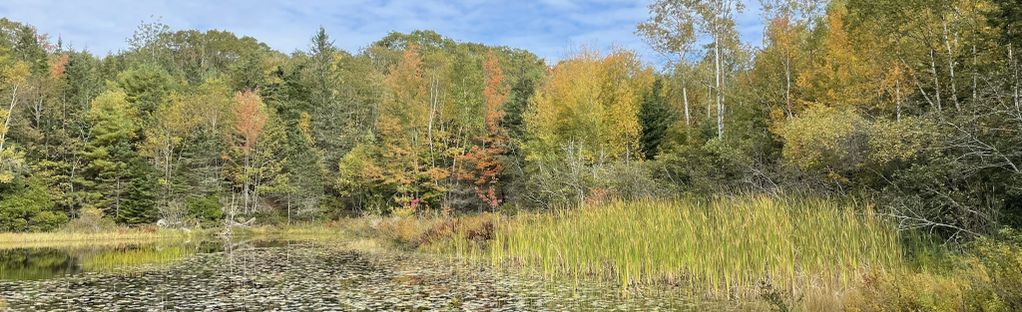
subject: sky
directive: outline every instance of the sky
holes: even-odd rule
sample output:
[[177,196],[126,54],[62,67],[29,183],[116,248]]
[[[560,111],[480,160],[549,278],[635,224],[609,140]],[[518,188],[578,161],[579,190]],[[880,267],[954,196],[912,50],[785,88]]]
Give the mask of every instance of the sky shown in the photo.
[[[294,1],[278,0],[155,0],[151,1],[131,0],[4,0],[0,5],[0,16],[31,25],[54,38],[59,37],[74,49],[84,49],[99,55],[116,52],[127,48],[127,40],[141,22],[159,21],[170,26],[172,30],[196,29],[201,30],[218,29],[256,38],[277,50],[288,53],[309,48],[311,35],[322,25],[339,48],[355,53],[392,31],[407,32],[419,29],[429,29],[460,42],[473,42],[527,49],[552,63],[570,56],[581,48],[607,50],[615,47],[634,50],[647,62],[654,65],[663,64],[668,58],[651,50],[635,32],[636,25],[649,17],[648,6],[653,0],[337,0],[333,1],[319,0]],[[762,40],[763,23],[756,0],[743,0],[748,3],[745,11],[736,17],[739,32],[746,43],[758,46]]]

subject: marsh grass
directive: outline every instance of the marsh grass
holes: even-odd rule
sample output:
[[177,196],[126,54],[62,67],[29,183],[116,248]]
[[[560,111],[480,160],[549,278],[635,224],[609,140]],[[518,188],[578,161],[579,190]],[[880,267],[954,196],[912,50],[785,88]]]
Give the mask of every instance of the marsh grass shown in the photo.
[[138,229],[121,228],[114,230],[101,232],[85,233],[67,231],[32,233],[0,233],[0,249],[7,248],[30,248],[53,247],[94,246],[101,245],[116,245],[128,242],[154,242],[168,240],[179,240],[208,234],[203,231],[189,231],[161,229]]
[[113,271],[143,265],[158,265],[176,262],[196,253],[195,249],[184,246],[147,246],[149,247],[126,250],[112,250],[104,251],[82,257],[81,264],[82,268],[87,271]]
[[333,222],[331,223],[306,223],[290,225],[272,226],[259,226],[243,228],[237,228],[233,231],[234,235],[244,236],[273,237],[321,239],[336,238],[345,238],[349,236],[350,229],[340,222]]
[[838,289],[858,280],[865,272],[892,270],[900,266],[902,253],[897,232],[892,225],[874,215],[870,207],[819,199],[782,200],[765,197],[740,197],[727,199],[684,199],[661,201],[612,202],[605,204],[542,214],[522,214],[500,222],[493,239],[485,248],[468,240],[453,240],[441,249],[469,258],[486,258],[494,264],[534,270],[548,277],[568,278],[577,281],[600,281],[616,283],[625,288],[635,285],[680,286],[684,289],[726,298],[759,296],[764,287],[792,294],[804,293],[809,289]]

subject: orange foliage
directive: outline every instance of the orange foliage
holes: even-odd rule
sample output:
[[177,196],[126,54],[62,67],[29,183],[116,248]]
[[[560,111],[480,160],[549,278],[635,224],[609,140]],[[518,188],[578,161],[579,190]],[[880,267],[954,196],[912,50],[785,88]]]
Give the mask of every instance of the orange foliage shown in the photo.
[[61,78],[65,72],[67,64],[69,60],[69,56],[66,52],[57,56],[49,61],[51,77],[55,79]]
[[263,131],[265,125],[267,121],[267,116],[263,109],[264,105],[260,96],[253,91],[248,91],[238,92],[235,96],[234,115],[236,119],[235,127],[236,133],[240,136],[241,142],[240,147],[245,154],[249,154],[254,147]]
[[462,179],[474,182],[476,194],[493,209],[499,206],[502,201],[497,190],[498,175],[503,171],[503,166],[498,157],[504,153],[507,139],[499,125],[505,113],[501,106],[506,102],[508,95],[503,86],[503,73],[496,55],[490,50],[483,63],[483,68],[486,75],[486,83],[483,93],[486,105],[486,112],[485,121],[488,134],[479,140],[483,141],[481,146],[473,146],[470,152],[463,156],[462,159],[472,165],[471,170],[460,175]]

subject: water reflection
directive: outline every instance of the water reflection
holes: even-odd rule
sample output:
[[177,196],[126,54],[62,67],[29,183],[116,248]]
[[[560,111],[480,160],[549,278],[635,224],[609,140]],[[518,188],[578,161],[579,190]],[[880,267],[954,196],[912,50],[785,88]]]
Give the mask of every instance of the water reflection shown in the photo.
[[54,278],[86,272],[105,272],[131,269],[153,265],[169,264],[196,254],[222,252],[231,262],[236,261],[233,256],[236,251],[268,247],[276,247],[286,245],[288,241],[271,240],[212,239],[195,241],[95,246],[80,246],[61,248],[26,248],[0,249],[0,280],[36,280]]
[[81,271],[80,265],[77,258],[63,250],[46,248],[38,249],[18,249],[0,250],[0,280],[31,280],[44,279],[62,275],[76,273]]

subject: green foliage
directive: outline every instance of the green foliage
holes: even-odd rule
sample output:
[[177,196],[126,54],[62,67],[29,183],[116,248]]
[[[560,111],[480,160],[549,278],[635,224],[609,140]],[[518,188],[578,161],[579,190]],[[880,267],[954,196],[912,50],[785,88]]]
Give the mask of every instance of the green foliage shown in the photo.
[[64,212],[57,210],[50,191],[42,178],[38,177],[30,177],[18,183],[13,184],[0,190],[10,189],[2,192],[6,193],[0,201],[0,231],[29,232],[36,232],[53,230],[67,222],[68,218]]
[[154,223],[159,219],[157,203],[155,196],[157,183],[151,166],[137,158],[128,164],[127,173],[131,180],[127,182],[127,186],[121,206],[116,214],[116,221],[123,224],[141,224]]
[[970,307],[977,310],[994,311],[998,310],[1007,311],[1016,311],[1022,308],[1022,294],[1014,290],[1022,288],[1022,235],[1017,230],[1009,229],[1003,229],[994,237],[998,239],[984,238],[980,239],[971,246],[972,256],[965,261],[966,271],[973,286],[969,295],[979,297],[969,301],[979,306]]
[[670,106],[665,97],[665,92],[662,80],[657,79],[654,83],[650,91],[645,95],[639,111],[639,120],[642,128],[641,133],[640,145],[645,158],[651,160],[661,153],[669,131],[674,125],[678,121],[675,112]]
[[866,126],[865,120],[853,110],[845,109],[839,109],[817,106],[809,109],[786,125],[780,134],[785,143],[783,153],[785,159],[800,169],[821,172],[834,179],[845,179],[844,174],[856,169],[862,163],[867,143]]
[[[1022,247],[1016,230],[1005,229],[996,234],[996,239],[982,238],[965,246],[963,251],[945,254],[940,264],[924,267],[917,270],[905,269],[890,271],[876,271],[865,275],[862,281],[846,294],[843,303],[846,310],[854,311],[1017,311],[1022,303],[1016,290],[1022,281]],[[920,255],[911,255],[909,259],[916,260]]]
[[220,221],[223,216],[221,205],[219,201],[219,197],[215,195],[207,195],[209,196],[197,197],[191,197],[186,200],[186,204],[189,216],[205,222],[215,222]]
[[987,17],[990,23],[1001,30],[1001,36],[1005,41],[1018,46],[1022,46],[1022,4],[1016,1],[1008,0],[991,0],[996,9],[988,10]]
[[175,87],[174,82],[169,74],[162,69],[151,65],[148,65],[118,73],[115,85],[117,89],[123,92],[127,101],[131,104],[140,116],[148,118],[148,116],[156,111],[158,107],[162,106],[171,92]]
[[126,93],[119,91],[107,91],[92,101],[88,114],[89,120],[92,124],[91,132],[92,136],[86,145],[83,155],[87,162],[82,174],[90,179],[82,183],[83,187],[78,196],[87,206],[99,209],[119,222],[130,223],[144,223],[156,220],[154,194],[155,182],[151,172],[151,167],[143,163],[137,152],[133,143],[138,136],[139,124],[138,111],[129,101]]

